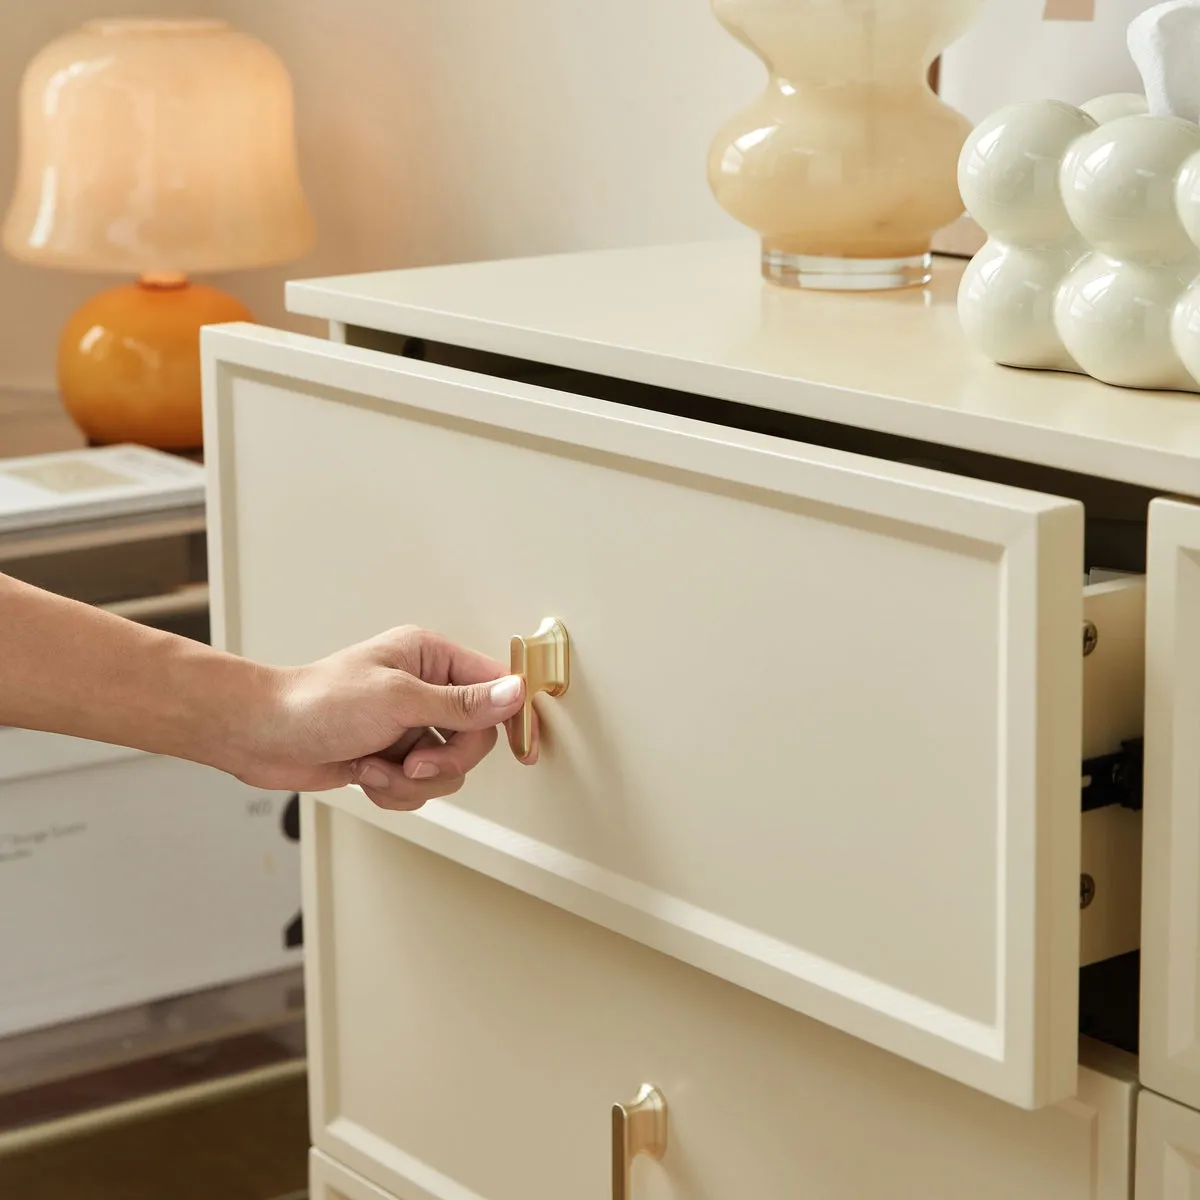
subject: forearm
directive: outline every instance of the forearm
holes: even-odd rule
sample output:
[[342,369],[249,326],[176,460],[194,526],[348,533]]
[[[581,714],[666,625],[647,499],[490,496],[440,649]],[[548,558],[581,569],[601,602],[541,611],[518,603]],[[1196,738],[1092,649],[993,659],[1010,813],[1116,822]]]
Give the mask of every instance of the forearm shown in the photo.
[[278,685],[275,672],[199,644],[33,588],[0,574],[0,724],[60,733],[193,760],[236,773],[257,754],[255,743],[276,700]]

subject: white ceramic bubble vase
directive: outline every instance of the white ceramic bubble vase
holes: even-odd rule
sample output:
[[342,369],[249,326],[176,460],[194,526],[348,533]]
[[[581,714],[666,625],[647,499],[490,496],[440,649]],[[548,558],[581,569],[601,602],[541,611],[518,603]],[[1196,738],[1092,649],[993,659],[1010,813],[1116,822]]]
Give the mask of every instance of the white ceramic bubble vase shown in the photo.
[[1049,99],[1010,104],[984,120],[965,143],[959,169],[960,187],[968,210],[989,239],[964,272],[957,305],[966,340],[988,357],[1003,365],[1083,373],[1110,385],[1155,390],[1200,391],[1200,124],[1200,81],[1193,65],[1200,54],[1200,0],[1169,0],[1144,11],[1129,27],[1128,48],[1146,83],[1145,94],[1104,95],[1078,107]]
[[[972,216],[989,235],[988,242],[967,268],[959,294],[959,315],[966,339],[994,361],[1013,366],[1082,372],[1109,384],[1152,389],[1196,390],[1197,347],[1186,331],[1190,287],[1200,274],[1200,255],[1193,237],[1200,235],[1200,126],[1180,118],[1128,113],[1107,97],[1082,109],[1055,101],[1029,101],[1005,108],[982,123],[968,141],[962,156],[961,186]],[[1114,111],[1116,119],[1096,121]]]
[[716,199],[732,216],[761,235],[763,275],[789,286],[849,290],[904,287],[930,280],[932,235],[963,212],[955,177],[957,158],[971,125],[939,99],[928,85],[929,67],[941,51],[969,27],[983,0],[712,0],[716,18],[768,65],[767,91],[719,132],[709,154],[708,178]]

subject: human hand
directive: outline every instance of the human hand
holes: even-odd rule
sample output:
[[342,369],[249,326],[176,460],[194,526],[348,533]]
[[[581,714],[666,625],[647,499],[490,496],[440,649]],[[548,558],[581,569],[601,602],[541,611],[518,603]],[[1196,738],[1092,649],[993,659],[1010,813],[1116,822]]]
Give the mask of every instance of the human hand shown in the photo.
[[[497,726],[520,711],[524,698],[524,681],[508,674],[502,664],[423,629],[402,627],[303,667],[278,671],[271,687],[275,699],[260,736],[253,741],[249,764],[233,772],[245,782],[268,789],[318,791],[358,783],[373,802],[385,808],[408,811],[460,790],[467,773],[489,753],[497,739]],[[525,763],[532,765],[538,758],[536,720],[533,748]]]

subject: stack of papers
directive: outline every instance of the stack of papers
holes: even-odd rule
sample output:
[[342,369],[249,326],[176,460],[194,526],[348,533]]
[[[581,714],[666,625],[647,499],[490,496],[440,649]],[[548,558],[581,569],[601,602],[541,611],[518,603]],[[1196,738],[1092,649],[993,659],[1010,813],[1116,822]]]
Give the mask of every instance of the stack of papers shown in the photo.
[[141,446],[122,445],[0,460],[0,534],[60,525],[176,511],[204,506],[205,469],[195,462]]

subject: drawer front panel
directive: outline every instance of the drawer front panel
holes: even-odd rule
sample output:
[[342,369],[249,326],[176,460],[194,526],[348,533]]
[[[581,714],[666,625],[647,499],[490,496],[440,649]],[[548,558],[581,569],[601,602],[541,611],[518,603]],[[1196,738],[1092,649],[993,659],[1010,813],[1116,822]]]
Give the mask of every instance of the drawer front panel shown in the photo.
[[661,1160],[638,1159],[632,1175],[635,1200],[704,1200],[740,1196],[853,1200],[874,1196],[919,1196],[926,1200],[1128,1200],[1134,1083],[1080,1067],[1078,1098],[1033,1114],[980,1094],[427,852],[389,833],[361,794],[348,792],[306,804],[304,843],[310,946],[307,967],[314,1139],[321,1150],[395,1196],[423,1200],[602,1200],[610,1195],[611,1106],[631,1101],[644,1082],[660,1088],[668,1107],[667,1150]]
[[1161,499],[1151,505],[1147,578],[1146,736],[1141,1029],[1139,1049],[1146,1086],[1200,1109],[1200,507]]
[[226,644],[269,661],[304,661],[399,622],[421,623],[501,657],[512,633],[531,633],[546,615],[561,618],[572,635],[572,687],[541,710],[546,744],[534,771],[498,752],[458,799],[394,821],[396,832],[623,933],[1014,1103],[1037,1107],[1073,1090],[1079,941],[1081,508],[1060,500],[281,335],[223,331],[207,335],[210,463],[216,485],[215,575]]
[[[319,1150],[312,1149],[309,1159],[309,1194],[312,1200],[399,1200],[356,1173],[349,1170]],[[423,1197],[419,1192],[408,1190],[404,1200],[427,1200],[428,1192]],[[466,1200],[460,1196],[455,1200]]]
[[1145,1090],[1138,1098],[1136,1153],[1136,1200],[1193,1200],[1200,1192],[1200,1113]]

